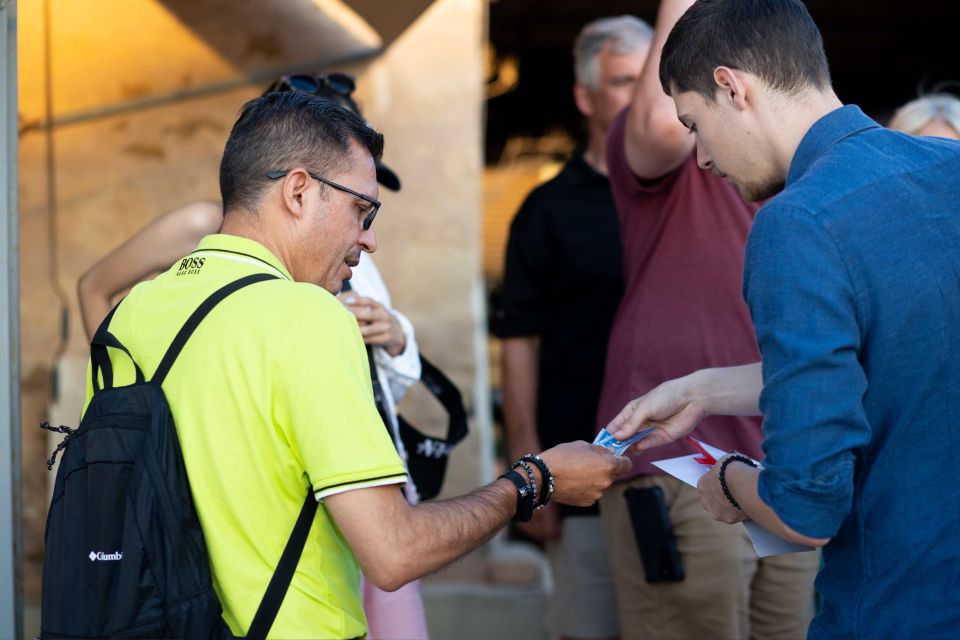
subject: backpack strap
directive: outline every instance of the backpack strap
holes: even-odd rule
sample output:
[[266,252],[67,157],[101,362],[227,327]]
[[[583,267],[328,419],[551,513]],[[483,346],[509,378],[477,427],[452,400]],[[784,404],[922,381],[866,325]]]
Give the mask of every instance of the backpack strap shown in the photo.
[[[265,639],[274,621],[294,575],[318,507],[318,502],[314,496],[309,488],[296,523],[249,629],[246,638],[261,640]],[[222,287],[213,293],[196,309],[176,335],[153,375],[151,382],[162,384],[172,365],[199,324],[215,306],[228,296],[245,287],[255,283],[280,278],[270,273],[258,273],[241,278]]]
[[307,494],[296,523],[245,637],[248,640],[265,640],[278,613],[297,567],[318,507],[318,501],[314,496],[312,488],[308,488]]
[[151,381],[159,385],[163,382],[171,367],[188,340],[200,323],[213,308],[226,297],[242,288],[261,281],[279,279],[275,275],[267,273],[256,273],[236,280],[222,287],[210,295],[192,314],[174,338],[153,375]]
[[[395,440],[390,418],[387,410],[385,393],[377,372],[377,367],[372,345],[365,345],[367,354],[373,393],[375,405],[383,423],[395,447],[399,447]],[[349,280],[343,280],[341,292],[346,293],[354,290]]]
[[387,408],[386,401],[386,396],[382,385],[379,376],[372,345],[365,345],[368,358],[372,388],[375,405],[383,423],[392,441],[394,441],[395,437],[391,426],[391,422]]
[[112,334],[108,330],[110,322],[120,303],[118,302],[102,322],[91,341],[92,382],[95,393],[100,391],[99,377],[102,371],[104,389],[112,388],[113,382],[112,365],[109,358],[107,347],[117,348],[127,354],[134,366],[136,374],[136,383],[144,383],[144,376],[142,371],[127,348]]

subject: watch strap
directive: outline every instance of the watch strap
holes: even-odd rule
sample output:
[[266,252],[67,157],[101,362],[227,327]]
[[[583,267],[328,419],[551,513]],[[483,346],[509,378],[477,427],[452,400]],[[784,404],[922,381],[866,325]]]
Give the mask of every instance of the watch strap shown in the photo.
[[499,477],[512,481],[517,490],[517,507],[516,512],[512,520],[515,522],[527,522],[532,518],[535,508],[535,500],[533,487],[516,470],[511,470]]

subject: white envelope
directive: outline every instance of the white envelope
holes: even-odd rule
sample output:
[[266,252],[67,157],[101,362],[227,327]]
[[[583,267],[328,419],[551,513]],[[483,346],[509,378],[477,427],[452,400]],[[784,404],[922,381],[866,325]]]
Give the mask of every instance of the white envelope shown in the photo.
[[[812,550],[814,548],[793,543],[779,537],[752,521],[742,522],[759,557],[764,557]],[[698,463],[693,459],[700,454],[692,455],[652,462],[652,464],[669,474],[696,488],[699,479],[712,467]],[[698,441],[711,455],[718,460],[728,453],[700,441]]]

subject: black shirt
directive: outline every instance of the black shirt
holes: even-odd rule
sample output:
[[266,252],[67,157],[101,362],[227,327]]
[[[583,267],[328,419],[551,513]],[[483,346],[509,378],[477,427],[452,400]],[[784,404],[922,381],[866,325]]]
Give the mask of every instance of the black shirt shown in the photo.
[[501,305],[494,317],[494,333],[499,337],[540,336],[537,416],[539,441],[545,449],[560,443],[575,440],[592,441],[600,427],[595,422],[603,378],[608,336],[623,289],[619,226],[608,178],[588,166],[580,149],[557,176],[530,192],[510,226]]

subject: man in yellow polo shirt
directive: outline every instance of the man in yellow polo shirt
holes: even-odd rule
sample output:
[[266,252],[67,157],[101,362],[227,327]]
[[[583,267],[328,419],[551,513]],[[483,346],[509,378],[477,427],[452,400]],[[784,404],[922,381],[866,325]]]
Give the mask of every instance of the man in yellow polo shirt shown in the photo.
[[[299,92],[266,95],[245,105],[227,143],[219,172],[225,212],[222,233],[204,238],[196,250],[154,280],[137,285],[115,312],[109,327],[149,378],[186,318],[215,290],[244,276],[265,272],[277,277],[237,291],[214,308],[190,338],[162,385],[172,410],[225,621],[235,635],[245,635],[297,517],[308,485],[321,502],[299,565],[269,635],[282,638],[353,638],[367,632],[359,591],[359,568],[379,587],[390,590],[437,569],[476,547],[508,522],[528,499],[516,481],[501,479],[469,495],[443,502],[410,507],[396,487],[406,481],[405,469],[373,404],[365,351],[355,318],[334,297],[364,251],[373,252],[377,243],[370,224],[379,207],[374,160],[382,153],[383,139],[351,111]],[[556,480],[553,499],[570,504],[591,504],[629,463],[582,441],[553,448],[540,456]],[[135,379],[129,358],[111,351],[117,385]],[[543,486],[544,474],[536,468],[531,474]]]

